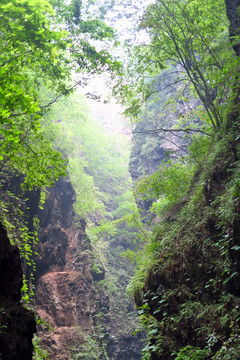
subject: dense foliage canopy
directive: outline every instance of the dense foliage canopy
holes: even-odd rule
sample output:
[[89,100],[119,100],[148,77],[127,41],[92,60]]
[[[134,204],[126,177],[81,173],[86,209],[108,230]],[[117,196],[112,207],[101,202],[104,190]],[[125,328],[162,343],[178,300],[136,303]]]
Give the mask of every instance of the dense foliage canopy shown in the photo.
[[[104,68],[106,70],[114,67],[111,57],[105,48],[98,52],[90,39],[112,39],[113,31],[103,23],[101,19],[92,16],[91,20],[87,9],[79,2],[73,1],[67,5],[57,1],[52,2],[32,0],[16,1],[11,2],[5,1],[1,2],[0,26],[1,57],[0,71],[1,83],[1,130],[1,170],[5,169],[12,170],[25,174],[25,183],[27,187],[52,185],[56,178],[64,174],[64,163],[59,153],[53,150],[52,145],[44,136],[41,129],[41,124],[45,113],[53,102],[63,95],[67,95],[75,86],[71,79],[72,70],[90,72],[99,71]],[[51,92],[49,97],[45,97],[46,89]]]

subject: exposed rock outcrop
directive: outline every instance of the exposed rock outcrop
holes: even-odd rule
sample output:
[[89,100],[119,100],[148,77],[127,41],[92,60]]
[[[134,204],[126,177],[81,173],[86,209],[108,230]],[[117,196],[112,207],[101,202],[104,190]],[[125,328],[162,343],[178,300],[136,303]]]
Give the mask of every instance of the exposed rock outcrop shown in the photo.
[[21,299],[21,289],[23,284],[22,279],[22,272],[20,256],[18,248],[11,245],[4,227],[0,223],[0,359],[5,360],[28,360],[32,359],[33,347],[32,342],[33,335],[36,331],[36,325],[34,315],[32,312],[23,307],[20,301]]
[[91,264],[89,243],[85,235],[85,223],[78,224],[78,230],[73,228],[73,203],[75,200],[75,194],[71,184],[67,179],[60,179],[48,193],[44,208],[39,215],[40,219],[40,225],[38,251],[39,255],[36,261],[37,266],[36,301],[36,309],[39,316],[44,319],[51,325],[52,329],[50,332],[43,326],[40,333],[43,343],[44,348],[49,352],[50,359],[70,359],[71,349],[73,349],[77,342],[81,342],[81,332],[84,328],[86,331],[91,332],[93,325],[93,316],[95,309],[92,305],[93,280],[91,272]]
[[[156,77],[153,86],[154,90],[145,106],[144,112],[141,119],[135,124],[135,128],[133,132],[132,146],[129,165],[129,169],[134,185],[142,178],[152,174],[157,171],[162,164],[170,159],[174,161],[188,152],[189,140],[187,134],[183,137],[183,131],[173,131],[175,125],[183,123],[180,127],[184,130],[184,121],[191,115],[193,119],[196,116],[193,111],[200,103],[198,99],[192,99],[186,103],[178,97],[180,93],[189,99],[189,90],[183,89],[182,85],[176,85],[176,81],[181,75],[182,69],[178,66],[173,66],[172,68],[162,71],[160,75]],[[137,204],[143,216],[149,219],[149,211],[154,200],[149,198],[144,200],[137,198]],[[195,118],[195,123],[197,126],[199,119]],[[171,108],[168,103],[172,103]]]
[[[75,194],[71,184],[67,179],[60,179],[48,193],[44,207],[39,215],[40,221],[39,241],[38,250],[36,282],[36,309],[39,316],[47,321],[52,326],[49,332],[46,325],[42,325],[39,329],[43,348],[49,352],[49,359],[60,360],[68,360],[77,358],[80,353],[82,359],[141,360],[141,341],[132,335],[132,331],[126,331],[127,326],[119,323],[119,316],[122,309],[117,309],[118,313],[114,318],[114,310],[110,309],[110,300],[107,288],[101,281],[105,281],[105,267],[94,259],[93,250],[85,233],[85,223],[82,219],[78,224],[74,224],[73,204],[75,200]],[[128,319],[124,318],[125,323],[131,323],[134,310],[133,304]]]

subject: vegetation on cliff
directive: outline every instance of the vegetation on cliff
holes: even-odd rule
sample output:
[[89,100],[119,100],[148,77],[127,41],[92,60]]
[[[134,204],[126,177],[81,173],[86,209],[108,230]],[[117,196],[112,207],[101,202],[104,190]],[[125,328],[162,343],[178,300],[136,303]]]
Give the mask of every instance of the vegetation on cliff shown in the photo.
[[211,147],[211,151],[194,177],[187,193],[184,198],[173,206],[161,212],[161,218],[155,228],[151,240],[144,249],[138,271],[132,282],[132,287],[135,293],[135,300],[138,306],[143,325],[148,328],[149,343],[145,350],[144,358],[159,359],[210,359],[226,359],[239,357],[238,339],[239,335],[239,262],[238,258],[239,244],[239,144],[237,127],[228,131],[228,135],[218,135]]
[[[137,171],[135,179],[142,178],[136,185],[136,196],[151,205],[149,214],[152,218],[153,235],[138,256],[138,269],[130,286],[139,310],[142,326],[147,329],[149,342],[143,351],[143,359],[238,359],[240,355],[239,342],[239,243],[239,184],[239,79],[238,74],[239,14],[235,2],[226,2],[227,10],[224,2],[206,1],[201,2],[163,1],[157,0],[146,9],[140,27],[146,29],[150,38],[144,48],[137,46],[130,61],[138,65],[137,70],[129,67],[129,86],[133,75],[135,80],[131,88],[119,86],[129,100],[128,112],[135,116],[144,113],[142,102],[149,98],[151,105],[157,98],[157,105],[166,85],[164,78],[165,70],[161,80],[161,68],[177,73],[174,78],[169,78],[169,87],[179,83],[183,84],[177,97],[192,110],[175,117],[170,129],[162,121],[160,110],[152,107],[154,116],[148,128],[137,126],[135,135],[137,142],[146,130],[146,136],[168,132],[182,134],[173,154],[162,147],[163,153],[159,157],[159,169],[147,177],[148,158],[143,156],[144,148],[140,146],[142,153],[142,171]],[[164,111],[173,114],[178,111],[178,103],[174,95],[173,100],[165,105]],[[189,107],[189,97],[198,97],[201,102]],[[193,134],[190,139],[183,134]],[[230,43],[228,29],[230,23]],[[180,150],[184,143],[184,153]],[[131,165],[134,172],[134,160]]]
[[[0,158],[2,195],[1,200],[1,218],[8,231],[11,240],[20,246],[22,256],[26,265],[33,266],[34,246],[37,240],[36,233],[38,222],[29,215],[29,191],[33,191],[39,202],[40,189],[48,186],[52,186],[59,177],[66,175],[66,160],[55,146],[56,134],[52,131],[48,115],[51,105],[61,98],[71,93],[77,85],[83,81],[83,77],[75,81],[72,80],[72,72],[90,73],[97,73],[103,70],[113,71],[118,65],[108,52],[110,45],[106,42],[114,38],[113,30],[104,23],[102,10],[96,15],[95,9],[91,9],[91,4],[84,4],[73,1],[66,4],[60,0],[51,2],[30,0],[13,2],[5,1],[1,3],[0,27],[1,31],[0,42],[2,47],[0,66],[1,89],[0,96],[1,101],[0,112]],[[95,48],[94,41],[102,45],[100,50]],[[28,280],[30,280],[32,270],[28,269]],[[106,41],[104,47],[101,39]],[[36,214],[36,209],[30,209]]]
[[[0,21],[1,32],[0,41],[2,46],[0,70],[1,84],[0,96],[1,100],[0,116],[1,122],[0,132],[1,192],[1,218],[8,231],[11,241],[19,246],[22,258],[22,266],[24,271],[23,302],[29,303],[33,296],[35,263],[39,224],[35,217],[40,203],[40,209],[44,202],[46,188],[53,185],[60,177],[66,175],[67,163],[67,157],[58,150],[64,150],[57,147],[57,130],[54,126],[49,112],[52,105],[72,92],[77,85],[85,83],[89,73],[93,74],[103,71],[112,72],[118,68],[118,63],[114,61],[108,51],[111,46],[114,33],[112,29],[104,23],[104,6],[96,10],[93,2],[83,3],[76,1],[66,3],[62,1],[36,1],[32,0],[16,1],[3,1],[0,6],[1,10]],[[86,187],[90,178],[82,169],[84,165],[78,163],[79,171],[79,184],[75,187]],[[89,214],[93,209],[88,209],[78,203],[84,210],[80,215],[85,217],[87,210]],[[36,354],[37,359],[46,357],[41,351]],[[69,168],[74,166],[74,156],[69,161]],[[3,332],[7,334],[8,330],[3,323]],[[85,179],[81,183],[81,176],[85,175]],[[85,198],[91,194],[91,188]],[[73,71],[75,75],[73,82],[72,77]],[[78,172],[76,168],[73,177]],[[98,199],[92,198],[98,204]],[[89,198],[88,205],[92,205]]]
[[[88,230],[94,249],[91,272],[99,295],[106,290],[110,298],[110,312],[100,312],[95,325],[100,329],[97,335],[107,333],[105,325],[110,316],[115,317],[123,333],[132,329],[123,322],[128,302],[122,299],[120,289],[126,288],[128,266],[121,254],[137,264],[137,271],[129,287],[134,295],[143,328],[147,329],[148,343],[143,352],[143,359],[238,359],[240,355],[239,341],[240,271],[239,252],[240,248],[239,115],[239,35],[240,21],[238,1],[154,0],[145,10],[138,24],[138,30],[146,33],[144,39],[135,43],[129,42],[120,52],[124,61],[122,66],[108,53],[115,33],[103,20],[109,4],[75,1],[3,0],[0,6],[0,40],[2,51],[0,57],[1,100],[0,115],[0,159],[2,195],[1,219],[8,228],[12,242],[18,243],[24,260],[23,265],[27,280],[31,283],[34,252],[37,236],[38,221],[34,217],[39,203],[44,202],[44,191],[67,172],[75,188],[77,199],[75,204],[76,224],[84,218],[88,220]],[[89,74],[116,70],[120,77],[112,83],[113,91],[122,101],[131,120],[141,120],[134,128],[134,144],[130,165],[138,205],[145,210],[144,229],[131,192],[131,184],[124,161],[128,158],[123,138],[113,139],[88,115],[78,93],[70,96],[77,84],[84,84]],[[87,357],[88,345],[98,350],[101,340],[89,336],[86,346],[78,345],[73,357]],[[144,248],[135,254],[140,234],[145,243]],[[133,308],[129,307],[131,325],[135,321]],[[109,358],[103,343],[101,357]],[[110,271],[105,275],[104,265]],[[110,9],[115,9],[113,0]],[[72,73],[77,80],[72,82]]]

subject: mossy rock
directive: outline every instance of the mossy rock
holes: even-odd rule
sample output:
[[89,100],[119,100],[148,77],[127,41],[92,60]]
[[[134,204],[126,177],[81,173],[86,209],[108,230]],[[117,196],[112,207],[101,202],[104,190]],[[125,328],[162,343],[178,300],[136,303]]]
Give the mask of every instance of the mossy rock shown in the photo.
[[100,281],[104,279],[105,275],[105,270],[103,266],[101,265],[93,264],[91,271],[93,278],[94,281]]

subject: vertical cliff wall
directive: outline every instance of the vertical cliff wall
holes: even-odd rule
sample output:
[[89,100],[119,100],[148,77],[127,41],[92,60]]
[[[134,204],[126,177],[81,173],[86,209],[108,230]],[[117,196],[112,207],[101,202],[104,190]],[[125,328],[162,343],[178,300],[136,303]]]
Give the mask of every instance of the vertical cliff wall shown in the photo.
[[[141,350],[142,344],[140,338],[133,337],[132,332],[137,324],[135,319],[131,318],[135,308],[112,310],[111,306],[112,300],[104,283],[105,271],[100,263],[96,265],[89,239],[85,236],[85,223],[83,219],[79,224],[74,224],[73,204],[75,200],[75,194],[71,184],[67,179],[63,178],[58,181],[48,193],[44,208],[39,214],[40,222],[38,254],[36,261],[37,268],[36,279],[36,310],[39,316],[50,324],[50,331],[46,325],[39,326],[39,334],[42,340],[42,345],[49,353],[49,359],[62,360],[79,359],[99,359],[137,360],[141,358]],[[129,312],[129,318],[121,319],[125,326],[119,323],[119,314],[113,319],[114,313],[122,311],[126,314]],[[120,330],[131,328],[130,332]],[[128,321],[132,326],[127,327]],[[120,289],[119,284],[114,285]]]
[[[199,121],[194,111],[199,105],[199,99],[189,97],[189,90],[177,81],[181,73],[181,68],[175,65],[170,68],[163,71],[155,78],[153,85],[154,90],[145,105],[144,111],[139,120],[134,126],[130,159],[129,168],[134,185],[142,178],[152,174],[158,170],[165,161],[172,160],[173,162],[189,153],[189,145],[192,141],[192,134],[179,130],[190,127],[188,119],[191,119],[196,127]],[[152,204],[153,199],[140,200],[138,197],[137,202],[143,215],[146,215]],[[188,101],[183,101],[179,96],[180,92]]]
[[85,222],[78,224],[78,230],[73,229],[73,203],[75,199],[75,194],[70,182],[66,179],[60,179],[53,188],[49,191],[43,211],[39,214],[40,220],[39,242],[38,249],[39,256],[36,261],[37,268],[36,281],[36,309],[39,316],[47,321],[51,327],[51,331],[47,331],[46,327],[42,326],[40,333],[44,346],[48,351],[51,359],[71,359],[71,351],[77,344],[83,340],[85,332],[93,332],[93,316],[95,311],[95,307],[92,300],[92,294],[94,290],[93,278],[91,272],[90,244],[84,233]]
[[33,313],[25,308],[21,303],[21,288],[23,284],[22,279],[22,273],[20,256],[18,248],[11,246],[6,232],[1,223],[0,226],[0,360],[28,360],[32,359],[32,354],[33,350],[32,341],[33,335],[36,330],[36,325]]

